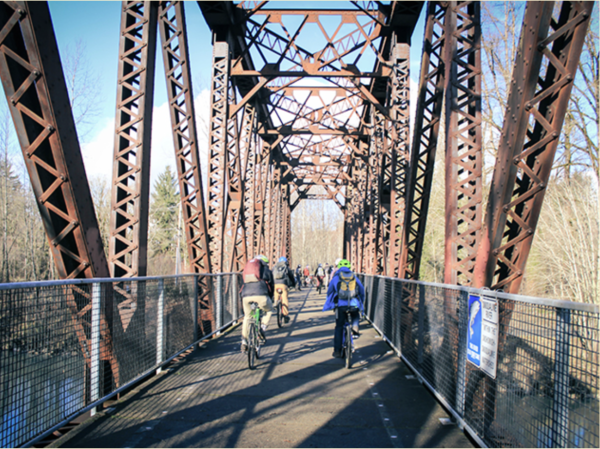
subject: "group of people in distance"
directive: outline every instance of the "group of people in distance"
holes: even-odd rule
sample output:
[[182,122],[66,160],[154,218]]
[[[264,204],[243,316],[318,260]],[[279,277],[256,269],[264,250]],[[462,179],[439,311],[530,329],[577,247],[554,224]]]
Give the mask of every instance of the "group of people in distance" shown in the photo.
[[308,286],[313,278],[317,280],[317,289],[319,294],[323,285],[328,285],[332,275],[335,270],[334,265],[330,265],[327,263],[323,264],[319,263],[311,276],[311,270],[309,265],[306,265],[303,269],[300,263],[295,270],[294,273],[295,280],[298,290],[301,290],[301,285]]
[[[251,317],[251,303],[255,302],[264,312],[260,331],[263,339],[273,311],[273,299],[276,289],[281,291],[281,301],[282,313],[285,323],[289,322],[288,295],[290,288],[297,287],[300,291],[302,282],[310,275],[310,267],[306,266],[303,270],[300,264],[293,273],[289,267],[287,257],[280,257],[271,271],[268,258],[263,255],[257,255],[246,264],[243,273],[243,284],[241,290],[244,314],[241,348],[243,353],[247,351],[247,341],[249,324]],[[346,311],[350,307],[352,323],[352,332],[358,339],[360,314],[364,312],[364,302],[365,296],[364,287],[351,268],[350,262],[345,259],[337,259],[334,266],[319,264],[315,270],[314,275],[318,280],[317,292],[324,283],[327,287],[326,299],[322,311],[336,310],[336,321],[333,344],[333,357],[341,358],[343,328],[346,321]]]

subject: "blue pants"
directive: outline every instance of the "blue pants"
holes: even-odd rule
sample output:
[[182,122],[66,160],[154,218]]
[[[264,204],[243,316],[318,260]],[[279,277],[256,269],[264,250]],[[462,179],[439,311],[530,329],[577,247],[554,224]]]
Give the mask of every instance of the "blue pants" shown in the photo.
[[[346,314],[347,306],[341,306],[336,309],[336,324],[334,332],[334,351],[339,352],[342,348],[342,339],[344,331],[344,326],[346,322]],[[358,331],[359,327],[359,321],[360,317],[358,309],[354,308],[355,309],[351,312],[352,326],[355,331]]]

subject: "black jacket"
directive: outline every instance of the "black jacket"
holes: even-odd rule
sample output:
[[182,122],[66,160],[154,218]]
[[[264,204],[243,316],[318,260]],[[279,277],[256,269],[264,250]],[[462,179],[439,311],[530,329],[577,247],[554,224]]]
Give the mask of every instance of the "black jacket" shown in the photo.
[[274,281],[272,273],[267,264],[261,261],[261,271],[260,276],[262,281],[243,284],[241,288],[241,296],[242,298],[250,296],[264,296],[273,297],[274,287]]
[[[287,271],[287,276],[282,279],[278,279],[274,281],[276,285],[279,284],[283,284],[287,286],[288,288],[291,287],[295,287],[296,283],[292,272],[286,263]],[[277,265],[280,263],[276,264]]]

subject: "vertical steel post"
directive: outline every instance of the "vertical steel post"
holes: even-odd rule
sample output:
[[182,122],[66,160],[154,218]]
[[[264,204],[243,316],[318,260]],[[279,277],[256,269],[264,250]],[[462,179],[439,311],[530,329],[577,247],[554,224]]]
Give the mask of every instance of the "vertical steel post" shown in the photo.
[[464,417],[467,379],[466,373],[467,355],[468,317],[468,298],[469,296],[467,292],[461,292],[459,299],[459,305],[458,328],[459,333],[458,338],[458,363],[456,387],[456,391],[455,398],[456,398],[455,409],[460,416]]
[[406,210],[404,223],[400,262],[398,277],[408,279],[418,279],[427,218],[431,187],[433,175],[443,100],[445,67],[448,62],[444,50],[446,43],[445,27],[444,26],[448,4],[444,2],[429,2],[424,41],[420,80],[411,158],[407,182]]
[[222,272],[223,262],[225,214],[227,197],[226,187],[227,167],[227,141],[228,105],[230,58],[229,44],[224,41],[216,41],[213,47],[213,52],[211,96],[211,108],[209,134],[209,173],[208,196],[208,228],[211,263],[214,272],[218,273]]
[[[162,46],[162,53],[169,101],[171,122],[183,217],[189,259],[192,271],[196,273],[208,273],[212,271],[210,263],[207,228],[201,168],[198,152],[198,142],[192,85],[188,52],[187,33],[183,3],[177,2],[160,2],[159,13],[159,28]],[[207,294],[209,288],[204,284],[201,298]]]
[[232,303],[232,317],[235,323],[239,317],[239,295],[238,278],[238,274],[232,274],[232,285],[231,289]]
[[391,178],[389,206],[390,210],[389,227],[389,241],[387,245],[387,268],[386,275],[392,277],[398,277],[399,263],[401,248],[402,231],[405,213],[406,177],[409,159],[409,150],[410,144],[409,140],[410,130],[409,114],[410,84],[409,80],[410,68],[410,45],[405,43],[396,43],[392,49],[391,56],[393,63],[393,73],[390,79],[390,85],[389,107],[392,118],[391,127],[391,146],[390,150],[391,164]]
[[160,279],[158,282],[158,290],[157,313],[156,350],[156,363],[159,367],[156,372],[158,375],[161,371],[161,365],[164,359],[164,344],[165,340],[164,338],[165,334],[164,323],[164,280]]
[[194,275],[193,280],[193,285],[194,285],[191,298],[191,305],[190,303],[191,308],[193,328],[193,341],[196,342],[199,340],[198,314],[198,303],[199,305],[198,296],[198,275]]
[[221,328],[223,324],[223,281],[222,274],[218,274],[216,278],[215,306],[216,310],[216,328],[217,330]]
[[[419,285],[418,288],[419,295],[418,312],[418,351],[417,362],[420,366],[423,362],[424,342],[425,329],[424,331],[425,323],[425,285]],[[409,325],[413,325],[410,322]]]
[[444,283],[454,285],[471,285],[477,248],[481,237],[482,215],[482,168],[483,164],[481,103],[481,48],[480,3],[452,1],[446,14],[445,33],[447,37],[446,43],[445,106],[446,165],[445,238],[445,260]]
[[109,248],[109,268],[112,277],[131,277],[146,276],[147,266],[147,241],[150,180],[150,154],[156,50],[158,4],[150,1],[124,1],[122,5],[120,37],[119,59],[113,164]]
[[[100,352],[101,332],[102,297],[101,292],[101,284],[95,282],[92,286],[92,295],[91,300],[92,304],[91,319],[90,357],[91,361],[90,376],[90,401],[94,402],[100,398],[100,378],[101,356]],[[95,406],[91,411],[92,417],[96,412]]]
[[552,425],[551,434],[552,436],[551,447],[569,447],[569,442],[568,438],[569,432],[569,383],[570,378],[569,371],[571,324],[571,318],[570,309],[560,308],[556,310],[556,327],[555,336],[556,340],[554,372],[554,389],[552,413]]

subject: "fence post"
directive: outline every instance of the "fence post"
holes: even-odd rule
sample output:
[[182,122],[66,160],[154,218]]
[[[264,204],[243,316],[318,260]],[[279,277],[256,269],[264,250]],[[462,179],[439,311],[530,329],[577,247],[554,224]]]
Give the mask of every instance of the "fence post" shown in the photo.
[[231,289],[233,301],[232,308],[232,317],[235,325],[239,316],[239,301],[238,280],[238,276],[239,275],[235,274],[232,276]]
[[465,394],[466,382],[466,366],[467,360],[466,356],[467,346],[468,310],[468,292],[461,292],[459,299],[458,336],[458,350],[456,392],[456,401],[455,408],[460,417],[464,417]]
[[418,317],[418,357],[417,362],[420,366],[423,362],[424,340],[425,312],[425,285],[418,285],[419,296]]
[[[90,356],[91,360],[90,381],[90,399],[92,403],[100,398],[100,360],[101,318],[101,304],[102,300],[101,289],[101,284],[95,282],[92,286],[92,305],[91,328],[91,352]],[[92,417],[96,412],[96,406],[91,411]]]
[[191,311],[192,309],[193,329],[193,341],[196,343],[199,339],[199,334],[198,311],[199,313],[198,306],[198,281],[199,283],[198,275],[194,275],[193,279],[193,283],[194,287],[193,288],[192,304]]
[[[391,313],[390,321],[392,324],[392,336],[391,338],[395,347],[397,348],[397,356],[400,357],[402,356],[402,341],[400,332],[401,326],[400,327],[401,319],[401,313],[397,313],[401,310],[401,302],[396,301],[396,280],[391,280],[391,302],[390,315]],[[400,304],[400,307],[397,306]]]
[[156,370],[156,374],[158,374],[162,371],[160,366],[163,361],[164,345],[164,280],[160,279],[158,283],[158,293],[159,293],[157,305],[157,316],[156,349],[156,364],[158,365],[158,369]]
[[223,306],[222,301],[223,303],[222,286],[222,276],[220,273],[217,277],[216,293],[215,297],[216,317],[216,328],[218,332],[222,326],[222,312]]
[[558,308],[556,315],[556,342],[554,376],[554,390],[553,405],[552,436],[551,447],[567,447],[568,445],[569,390],[569,356],[570,334],[570,309]]

